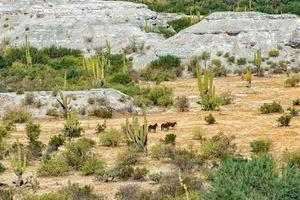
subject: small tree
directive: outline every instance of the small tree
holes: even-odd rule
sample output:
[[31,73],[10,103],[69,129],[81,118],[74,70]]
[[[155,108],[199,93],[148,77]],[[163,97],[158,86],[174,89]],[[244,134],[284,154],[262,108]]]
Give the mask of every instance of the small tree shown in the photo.
[[22,186],[24,182],[23,179],[22,175],[25,173],[26,167],[26,157],[24,153],[21,148],[21,143],[18,141],[16,142],[17,146],[17,152],[11,158],[11,166],[14,172],[17,176],[17,181],[14,182],[18,188],[19,187]]
[[251,67],[248,66],[246,69],[246,79],[248,84],[247,87],[250,88],[251,88],[252,84],[252,74]]
[[75,111],[71,111],[69,112],[68,112],[66,121],[64,125],[64,129],[63,130],[64,136],[71,138],[75,137],[79,137],[81,136],[81,132],[83,132],[83,128],[82,128],[80,123],[77,118],[76,113]]
[[59,93],[60,99],[57,99],[58,103],[59,103],[63,110],[63,114],[66,119],[71,108],[70,104],[72,100],[72,98],[70,97],[66,97],[62,91],[59,91]]

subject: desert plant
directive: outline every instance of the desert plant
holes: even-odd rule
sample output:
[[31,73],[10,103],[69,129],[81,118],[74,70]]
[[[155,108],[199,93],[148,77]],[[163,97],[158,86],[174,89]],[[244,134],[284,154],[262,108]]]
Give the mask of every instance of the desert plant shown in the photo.
[[77,113],[73,111],[69,111],[67,114],[67,118],[65,124],[64,122],[64,127],[63,132],[64,136],[69,138],[70,139],[74,137],[80,137],[82,132],[84,131],[80,123],[77,118],[76,114]]
[[195,167],[197,163],[197,159],[195,151],[184,149],[180,149],[176,150],[175,156],[173,160],[173,162],[177,168],[181,171],[186,172],[191,170]]
[[175,145],[176,135],[174,134],[168,134],[166,135],[164,140],[165,144],[171,144]]
[[17,176],[17,180],[14,182],[18,188],[24,184],[23,177],[24,172],[25,174],[26,168],[26,156],[23,151],[22,151],[20,142],[18,140],[17,142],[17,152],[13,155],[11,155],[11,166],[14,172]]
[[39,167],[37,171],[38,176],[45,177],[49,176],[52,177],[64,176],[69,174],[71,170],[71,167],[69,167],[68,162],[61,156],[56,156],[52,158],[51,158],[48,160],[44,160]]
[[266,153],[270,150],[271,144],[272,143],[268,140],[253,140],[250,144],[251,148],[251,152],[255,153],[256,154],[262,153]]
[[279,55],[279,51],[277,50],[272,50],[268,52],[269,57],[278,57]]
[[15,123],[24,123],[28,122],[32,120],[32,116],[31,113],[26,110],[25,110],[21,108],[22,109],[11,110],[7,110],[7,111],[4,116],[3,119],[3,120],[7,121],[11,121]]
[[95,129],[97,134],[100,134],[104,132],[107,127],[106,125],[106,121],[105,119],[103,124],[97,124],[96,129]]
[[147,175],[149,172],[149,170],[145,167],[136,167],[133,172],[133,178],[136,180],[145,180]]
[[237,60],[237,64],[241,66],[241,65],[245,65],[247,63],[247,59],[245,58],[240,58],[238,59]]
[[71,109],[70,102],[71,104],[72,98],[68,96],[65,96],[63,92],[61,91],[57,92],[59,93],[60,99],[57,99],[57,101],[62,108],[63,110],[63,114],[65,118],[67,118],[69,113]]
[[283,115],[276,120],[279,122],[279,126],[289,126],[290,122],[292,118],[292,116],[288,114],[284,114],[286,115]]
[[211,114],[209,114],[209,115],[205,117],[205,121],[209,124],[215,124],[216,122],[216,121],[213,115]]
[[156,172],[158,173],[154,173],[149,175],[149,179],[156,183],[159,183],[161,180],[163,176],[163,173],[161,172]]
[[115,147],[119,145],[121,143],[122,139],[122,135],[119,130],[114,129],[110,129],[109,131],[103,133],[100,137],[100,141],[102,145],[106,146],[110,146]]
[[260,110],[262,114],[276,113],[280,113],[284,112],[284,110],[280,104],[274,101],[271,103],[265,103],[261,106]]
[[96,171],[99,171],[104,170],[105,166],[105,162],[99,159],[94,156],[89,158],[82,164],[82,165],[80,169],[81,173],[86,176],[88,175],[92,175],[96,173]]
[[121,166],[132,165],[137,164],[140,160],[140,154],[136,149],[132,148],[129,148],[119,153],[117,157],[117,165]]
[[133,184],[128,184],[130,185],[122,186],[118,189],[118,191],[116,195],[117,198],[120,199],[129,200],[138,199],[138,196],[140,192],[140,186]]
[[177,97],[176,101],[176,105],[177,109],[181,112],[185,112],[189,110],[189,101],[187,97],[185,96],[180,96],[182,97]]
[[46,111],[46,115],[48,116],[57,117],[58,115],[57,109],[55,108],[50,108]]
[[24,105],[33,105],[35,102],[35,98],[33,93],[26,93],[24,99]]
[[63,135],[59,134],[60,135],[55,135],[51,137],[49,142],[48,144],[49,146],[53,146],[58,147],[64,144],[65,142],[65,137]]
[[193,139],[196,140],[200,140],[200,141],[204,139],[203,137],[204,129],[200,127],[193,130]]
[[292,76],[288,78],[287,78],[284,83],[285,87],[296,87],[297,85],[300,81],[300,77],[296,76]]
[[25,55],[26,63],[27,67],[32,67],[32,59],[30,49],[31,49],[30,44],[29,44],[27,35],[25,35],[25,43],[24,47],[25,51]]
[[297,99],[293,100],[293,105],[296,106],[300,105],[300,99]]
[[252,84],[251,85],[252,81],[252,72],[251,67],[248,66],[246,69],[246,80],[248,84],[247,87],[250,88],[251,88]]
[[147,153],[148,149],[147,150],[148,138],[148,128],[146,116],[146,113],[144,113],[144,121],[143,125],[140,125],[137,117],[133,117],[132,119],[132,123],[130,125],[128,117],[126,117],[126,121],[125,128],[124,130],[127,138],[127,143],[144,152],[145,153]]
[[282,160],[286,163],[293,166],[298,166],[296,167],[300,168],[300,150],[298,149],[299,150],[291,151],[286,151],[288,150],[284,151],[284,152],[282,156]]
[[40,141],[38,139],[39,136],[41,131],[40,129],[40,125],[32,122],[30,122],[26,124],[26,134],[29,141],[27,148],[28,148],[27,157],[29,159],[36,159],[42,156],[42,152],[45,145]]
[[293,117],[295,117],[299,115],[299,110],[293,107],[291,107],[286,110],[290,112],[288,113]]
[[113,112],[112,113],[112,108],[108,107],[96,107],[92,112],[92,113],[94,116],[106,119],[108,118],[112,118]]
[[261,70],[262,58],[261,49],[260,49],[255,52],[257,53],[254,53],[254,58],[253,62],[256,66],[257,72],[257,76],[262,77],[264,75],[262,69]]

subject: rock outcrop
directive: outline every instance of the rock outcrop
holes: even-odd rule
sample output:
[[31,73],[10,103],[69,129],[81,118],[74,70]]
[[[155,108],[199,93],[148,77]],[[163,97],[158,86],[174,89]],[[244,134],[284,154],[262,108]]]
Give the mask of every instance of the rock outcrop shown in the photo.
[[243,57],[253,59],[253,54],[257,49],[262,48],[263,56],[267,56],[267,52],[277,48],[280,52],[280,56],[275,60],[296,60],[295,65],[299,65],[300,57],[300,19],[295,15],[272,15],[254,12],[245,12],[241,13],[231,12],[219,12],[210,15],[195,25],[188,28],[161,43],[155,45],[147,51],[145,55],[135,57],[135,66],[143,66],[160,56],[169,54],[178,56],[185,61],[194,55],[198,55],[205,51],[211,52],[214,57],[218,51],[229,52],[238,57]]
[[[94,108],[97,103],[97,99],[101,100],[102,104],[113,109],[113,111],[118,112],[130,112],[137,113],[141,110],[133,104],[133,98],[126,95],[117,90],[113,89],[95,89],[87,91],[65,91],[63,95],[72,97],[71,106],[75,109],[80,110],[81,108],[85,108],[87,113]],[[52,92],[41,91],[43,92],[33,92],[34,99],[35,103],[40,101],[42,106],[39,108],[37,108],[34,103],[33,105],[24,106],[24,100],[26,94],[6,93],[0,93],[0,116],[3,116],[8,109],[17,109],[23,107],[27,109],[32,113],[34,117],[45,117],[48,109],[54,108],[58,105],[57,100],[60,96],[54,96]],[[89,98],[93,98],[96,102],[95,105],[90,105],[88,102]]]

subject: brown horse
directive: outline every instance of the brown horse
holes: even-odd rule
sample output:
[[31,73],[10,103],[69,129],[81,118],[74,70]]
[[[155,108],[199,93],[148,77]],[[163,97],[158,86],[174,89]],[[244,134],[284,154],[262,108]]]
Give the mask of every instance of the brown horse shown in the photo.
[[161,124],[161,131],[165,130],[169,130],[169,126],[168,122],[166,123]]
[[155,134],[158,124],[157,123],[153,125],[149,125],[148,128],[148,132],[151,132],[153,129]]
[[170,127],[173,128],[177,125],[177,122],[167,122],[167,123],[169,127],[170,129]]

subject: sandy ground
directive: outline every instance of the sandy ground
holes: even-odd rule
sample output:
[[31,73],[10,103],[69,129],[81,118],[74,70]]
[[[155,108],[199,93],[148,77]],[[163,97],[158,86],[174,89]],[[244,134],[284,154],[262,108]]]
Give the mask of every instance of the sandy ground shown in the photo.
[[[214,125],[207,125],[203,118],[211,112],[200,111],[200,106],[196,103],[198,92],[196,83],[196,79],[192,78],[179,79],[175,81],[162,84],[173,88],[176,96],[187,95],[191,102],[190,112],[181,113],[173,109],[168,109],[159,113],[153,113],[148,115],[148,122],[151,124],[158,123],[160,124],[167,121],[177,121],[178,125],[175,129],[168,132],[177,134],[176,143],[176,147],[192,147],[199,150],[201,143],[192,139],[193,135],[192,133],[195,128],[200,127],[205,129],[204,137],[210,137],[221,131],[225,134],[235,136],[234,142],[237,143],[240,153],[245,156],[251,156],[249,143],[255,139],[268,139],[272,141],[272,147],[271,152],[274,156],[279,157],[285,149],[294,150],[300,147],[300,117],[293,118],[289,127],[278,127],[276,120],[281,114],[270,114],[268,115],[260,114],[258,110],[263,103],[267,102],[278,101],[286,109],[292,105],[292,100],[300,97],[300,87],[294,88],[284,88],[283,84],[285,77],[282,75],[265,78],[254,78],[253,85],[251,89],[246,88],[246,82],[239,77],[216,78],[216,83],[217,93],[231,92],[235,99],[233,104],[221,107],[220,111],[212,112],[218,123]],[[120,186],[124,185],[137,183],[144,187],[156,187],[148,181],[142,182],[130,181],[122,182],[102,183],[96,182],[92,176],[83,176],[74,172],[71,176],[52,178],[37,178],[41,186],[37,193],[42,193],[56,190],[67,184],[69,180],[73,183],[88,184],[93,185],[96,192],[106,195],[113,199],[114,195]],[[100,156],[106,161],[108,165],[113,165],[117,154],[125,148],[125,146],[111,148],[100,146],[98,137],[94,132],[97,123],[101,123],[104,121],[94,118],[85,118],[80,120],[85,130],[84,136],[91,138],[98,142],[97,146],[92,151]],[[41,125],[42,131],[40,139],[46,144],[51,136],[60,133],[64,122],[62,119],[41,119],[37,120]],[[149,169],[151,173],[159,171],[166,171],[174,169],[174,166],[168,163],[160,161],[156,161],[148,157],[143,159],[140,165],[144,165]],[[15,177],[10,167],[9,160],[4,160],[3,163],[9,168],[5,173],[0,176],[0,181],[12,185],[12,181]],[[9,142],[14,142],[17,138],[24,141],[26,140],[24,125],[19,124],[16,131],[12,133]],[[108,127],[120,129],[125,120],[124,116],[118,116],[114,118],[107,120]],[[156,144],[168,133],[159,131],[156,133],[151,133],[149,137],[149,146]],[[38,163],[34,162],[28,167],[25,177],[35,173]]]

